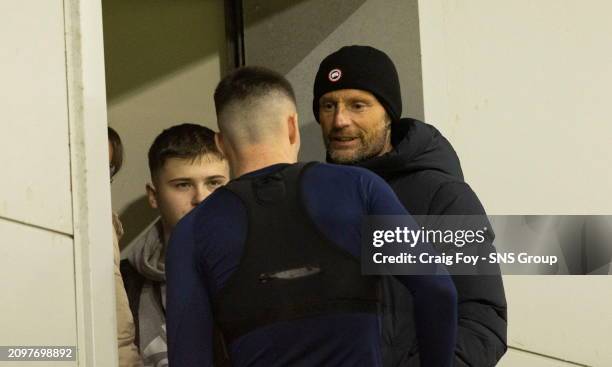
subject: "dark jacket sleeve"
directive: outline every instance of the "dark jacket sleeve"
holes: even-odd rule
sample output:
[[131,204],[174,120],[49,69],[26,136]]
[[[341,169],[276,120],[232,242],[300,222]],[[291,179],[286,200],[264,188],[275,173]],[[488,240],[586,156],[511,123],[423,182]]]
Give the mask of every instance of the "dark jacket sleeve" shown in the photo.
[[132,313],[135,327],[135,338],[134,343],[139,347],[139,317],[138,313],[141,290],[142,290],[144,282],[144,278],[133,268],[127,259],[125,259],[120,261],[120,269],[129,304],[130,309]]
[[[455,365],[460,366],[481,367],[494,366],[504,354],[507,348],[507,306],[502,278],[496,265],[497,275],[471,275],[453,276],[458,296],[458,329]],[[485,210],[474,192],[465,182],[450,182],[441,186],[433,198],[429,212],[434,215],[486,215]],[[492,243],[488,243],[489,251],[493,251]]]

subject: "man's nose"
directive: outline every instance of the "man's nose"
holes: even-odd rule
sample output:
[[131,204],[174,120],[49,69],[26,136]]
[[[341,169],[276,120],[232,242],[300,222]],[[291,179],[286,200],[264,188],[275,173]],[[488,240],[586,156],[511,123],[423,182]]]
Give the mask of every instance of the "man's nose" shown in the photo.
[[349,125],[350,123],[350,118],[348,112],[344,106],[340,104],[339,104],[336,110],[334,115],[333,126],[334,128],[339,129],[343,128]]
[[203,185],[199,185],[197,186],[196,186],[194,194],[192,198],[192,203],[194,207],[196,206],[204,200],[208,195],[208,191]]

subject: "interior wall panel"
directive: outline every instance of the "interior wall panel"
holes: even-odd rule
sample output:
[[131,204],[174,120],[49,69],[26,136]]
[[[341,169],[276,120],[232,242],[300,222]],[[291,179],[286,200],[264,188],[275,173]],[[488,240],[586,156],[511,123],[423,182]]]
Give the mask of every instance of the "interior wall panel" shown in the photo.
[[497,365],[497,367],[578,367],[583,365],[551,358],[531,353],[513,349],[509,349],[502,359]]
[[24,1],[0,1],[0,14],[6,15],[0,23],[0,59],[2,63],[0,70],[0,82],[3,86],[0,90],[0,152],[3,173],[0,180],[0,217],[7,218],[69,234],[72,234],[72,206],[70,188],[70,177],[65,47],[64,41],[63,2],[59,0],[49,1],[24,0]]
[[608,276],[506,276],[504,280],[507,294],[509,314],[509,345],[544,355],[591,366],[612,366],[612,351],[609,347],[612,336],[612,305],[612,277]]
[[34,346],[55,345],[76,346],[76,322],[73,247],[73,239],[68,236],[0,219],[0,232],[2,236],[0,244],[0,267],[3,275],[0,279],[0,289],[2,289],[0,320],[0,345],[19,345]]
[[[434,121],[454,145],[461,159],[466,178],[478,194],[490,214],[612,214],[612,172],[607,168],[612,160],[612,127],[609,123],[609,87],[612,82],[612,50],[609,45],[611,3],[604,1],[587,2],[544,0],[535,2],[525,0],[510,2],[434,0],[419,1],[419,11],[423,75],[424,112],[427,121]],[[588,366],[612,366],[612,353],[609,348],[612,326],[612,277],[505,276],[509,321],[509,344],[520,349]]]
[[435,122],[448,136],[462,160],[465,175],[491,214],[611,214],[612,210],[612,170],[606,169],[612,161],[612,126],[609,122],[609,99],[612,80],[612,49],[609,45],[611,29],[608,14],[612,13],[612,3],[605,1],[588,2],[545,0],[535,2],[527,0],[504,2],[480,0],[468,1],[433,0],[419,2],[422,41],[424,106],[426,119]]
[[0,366],[24,366],[45,365],[66,366],[116,366],[117,355],[109,185],[101,11],[99,2],[86,0],[0,1],[0,14],[4,15],[0,28],[0,61],[0,155],[2,159],[2,173],[0,181],[0,286],[4,294],[0,297],[0,345],[32,347],[37,346],[76,346],[78,362],[26,362],[0,361]]

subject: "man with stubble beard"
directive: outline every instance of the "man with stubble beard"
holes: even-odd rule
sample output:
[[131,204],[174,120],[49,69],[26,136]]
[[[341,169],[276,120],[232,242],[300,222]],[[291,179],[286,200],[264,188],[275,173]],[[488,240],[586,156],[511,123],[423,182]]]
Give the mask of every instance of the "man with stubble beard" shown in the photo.
[[[347,46],[329,55],[321,63],[314,82],[313,113],[321,126],[328,162],[364,167],[376,173],[387,181],[411,215],[467,215],[484,217],[486,213],[477,196],[464,180],[458,157],[450,144],[435,127],[411,118],[401,118],[402,106],[399,79],[393,62],[383,51],[367,46]],[[458,295],[459,324],[454,362],[456,366],[494,366],[506,351],[507,308],[502,280],[498,275],[465,275],[453,276]],[[390,277],[383,282],[383,361],[385,366],[419,366],[418,349],[415,332],[413,296]]]

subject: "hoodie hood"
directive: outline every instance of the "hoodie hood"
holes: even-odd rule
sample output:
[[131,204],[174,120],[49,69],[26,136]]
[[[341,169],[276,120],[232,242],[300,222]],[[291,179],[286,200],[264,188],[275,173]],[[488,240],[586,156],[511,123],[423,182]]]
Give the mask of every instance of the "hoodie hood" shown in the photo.
[[150,226],[131,242],[129,252],[127,258],[130,264],[145,278],[154,281],[161,282],[165,282],[165,264],[159,262],[164,244],[163,243],[163,230],[160,218],[157,218]]
[[436,170],[463,180],[463,175],[458,156],[448,141],[435,127],[414,119],[404,118],[397,122],[392,124],[392,140],[393,150],[385,155],[366,160],[357,164],[374,172],[386,180],[424,170]]

